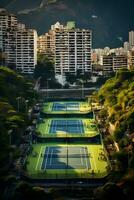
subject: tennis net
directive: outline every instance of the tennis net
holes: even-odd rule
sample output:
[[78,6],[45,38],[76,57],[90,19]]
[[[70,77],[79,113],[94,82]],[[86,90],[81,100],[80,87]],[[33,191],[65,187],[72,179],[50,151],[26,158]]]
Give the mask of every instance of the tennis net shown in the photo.
[[88,154],[59,154],[51,153],[53,154],[50,153],[48,154],[44,154],[43,156],[47,158],[88,158],[91,156]]

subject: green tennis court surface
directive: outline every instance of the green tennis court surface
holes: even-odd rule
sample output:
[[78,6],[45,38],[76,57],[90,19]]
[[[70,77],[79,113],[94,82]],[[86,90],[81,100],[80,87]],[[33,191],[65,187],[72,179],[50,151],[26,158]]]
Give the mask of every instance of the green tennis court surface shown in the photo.
[[68,145],[54,143],[52,144],[37,144],[33,145],[33,149],[31,153],[28,155],[27,160],[27,164],[26,169],[27,175],[31,177],[31,178],[52,179],[77,178],[101,178],[106,176],[108,172],[107,173],[108,162],[106,154],[104,150],[103,145],[81,145],[77,144],[77,145],[72,144]]
[[91,107],[88,102],[82,101],[73,101],[69,102],[65,101],[61,102],[62,101],[58,102],[47,102],[43,104],[43,106],[42,110],[44,113],[55,114],[62,114],[66,113],[69,114],[78,113],[76,114],[81,113],[87,113],[91,111]]
[[86,136],[91,137],[99,134],[97,127],[93,119],[79,118],[59,118],[55,118],[51,119],[51,118],[49,119],[41,119],[39,123],[38,122],[36,130],[39,134],[39,136],[44,137],[88,137]]

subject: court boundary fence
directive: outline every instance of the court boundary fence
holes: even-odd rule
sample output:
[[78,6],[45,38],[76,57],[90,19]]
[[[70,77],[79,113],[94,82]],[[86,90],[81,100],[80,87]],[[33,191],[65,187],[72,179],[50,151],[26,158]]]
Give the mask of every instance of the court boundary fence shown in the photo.
[[71,170],[69,169],[65,169],[61,174],[61,172],[60,170],[60,174],[59,174],[55,172],[49,172],[49,170],[45,169],[47,170],[39,170],[35,172],[37,173],[28,173],[27,171],[23,171],[22,174],[32,179],[42,179],[46,180],[49,179],[53,180],[54,178],[54,180],[65,179],[102,179],[108,176],[109,172],[109,166],[107,166],[105,172],[99,172],[99,170],[97,171],[94,170],[94,172],[90,171],[88,171],[84,170],[80,172],[75,172],[73,169],[73,173],[69,172]]

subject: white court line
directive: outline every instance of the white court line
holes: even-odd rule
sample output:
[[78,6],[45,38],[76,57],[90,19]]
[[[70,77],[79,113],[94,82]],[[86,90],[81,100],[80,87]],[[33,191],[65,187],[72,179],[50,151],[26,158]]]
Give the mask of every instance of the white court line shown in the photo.
[[77,131],[79,131],[77,130],[81,131],[81,127],[80,126],[79,121],[80,120],[76,121]]
[[80,133],[82,134],[83,133],[82,128],[83,124],[82,120],[79,120]]
[[95,168],[96,171],[97,169],[97,168],[95,160],[92,149],[90,146],[91,155],[93,159]]
[[48,127],[48,132],[50,132],[49,121],[48,119],[47,124],[45,130],[45,134],[47,133],[47,129]]
[[88,170],[88,166],[86,154],[87,154],[84,146],[85,159],[86,161],[86,167]]
[[51,155],[49,165],[53,164],[52,163],[52,160],[53,148],[51,151]]
[[57,125],[56,122],[58,122],[54,120],[53,123],[53,132],[56,133],[57,127],[56,129]]
[[53,129],[54,131],[52,132],[56,133],[57,127],[57,122],[58,124],[57,120],[53,120]]
[[80,149],[81,160],[81,164],[83,167],[83,160],[81,148]]
[[48,146],[48,149],[45,161],[45,165],[44,170],[45,170],[47,165],[48,155],[50,148]]
[[42,145],[40,151],[37,162],[35,169],[36,171],[39,163],[39,160],[41,156],[42,150]]
[[81,134],[84,134],[85,132],[85,124],[83,120],[80,120],[81,126]]
[[81,120],[77,120],[79,121],[76,121],[77,133],[78,135],[78,133],[82,134],[82,130],[81,123],[80,124]]

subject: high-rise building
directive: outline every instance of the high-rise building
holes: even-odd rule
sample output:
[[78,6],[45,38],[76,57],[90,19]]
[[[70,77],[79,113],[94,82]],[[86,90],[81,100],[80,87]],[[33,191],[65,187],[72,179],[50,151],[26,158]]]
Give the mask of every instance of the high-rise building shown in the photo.
[[129,34],[129,40],[130,50],[133,46],[134,48],[134,31],[130,31]]
[[110,49],[109,47],[105,47],[103,51],[104,51],[104,55],[109,55]]
[[103,65],[103,70],[106,74],[107,73],[115,72],[123,68],[127,69],[128,68],[128,64],[127,57],[126,55],[120,55],[112,54],[110,55],[106,55],[102,56],[102,57],[101,61],[102,59],[101,65]]
[[128,68],[128,64],[127,57],[126,55],[114,55],[113,58],[113,71],[115,72],[123,68],[126,69]]
[[128,52],[130,48],[129,42],[125,41],[127,42],[124,42],[124,52]]
[[78,69],[81,73],[90,72],[91,72],[92,68],[91,63],[91,57],[92,37],[92,31],[90,30],[81,29],[75,28],[75,22],[71,21],[72,22],[67,22],[67,25],[65,26],[62,25],[58,22],[54,25],[51,26],[51,30],[47,33],[43,35],[38,38],[38,53],[43,54],[47,56],[51,59],[53,58],[54,59],[55,67],[55,73],[63,75],[67,72],[74,73],[75,75]]
[[37,63],[37,34],[36,30],[31,29],[27,29],[24,24],[20,24],[17,19],[17,17],[13,14],[8,13],[5,9],[1,9],[0,12],[0,52],[1,52],[6,55],[5,56],[5,65],[20,71],[20,72],[24,73],[28,73],[32,74],[34,71],[35,66]]
[[55,50],[55,32],[60,30],[64,29],[64,26],[62,25],[58,22],[56,24],[52,25],[51,24],[51,28],[48,33],[46,33],[38,37],[37,48],[38,55],[39,54],[41,54],[47,56],[50,60],[54,60]]
[[101,63],[99,64],[103,65],[103,69],[104,73],[107,73],[105,74],[113,72],[113,55],[104,55],[102,56],[101,57]]
[[38,54],[42,54],[46,56],[51,60],[55,59],[54,58],[54,54],[55,44],[54,46],[55,36],[54,31],[50,30],[49,32],[45,34],[38,37],[37,49],[38,53]]
[[92,68],[91,63],[91,57],[92,37],[92,31],[90,30],[81,29],[75,28],[74,23],[68,23],[66,27],[55,31],[55,73],[58,74],[64,75],[67,71],[68,72],[76,74],[78,69],[80,72],[84,74],[86,72],[91,72]]
[[128,54],[128,67],[130,70],[133,66],[134,68],[134,49],[133,49],[129,51]]

